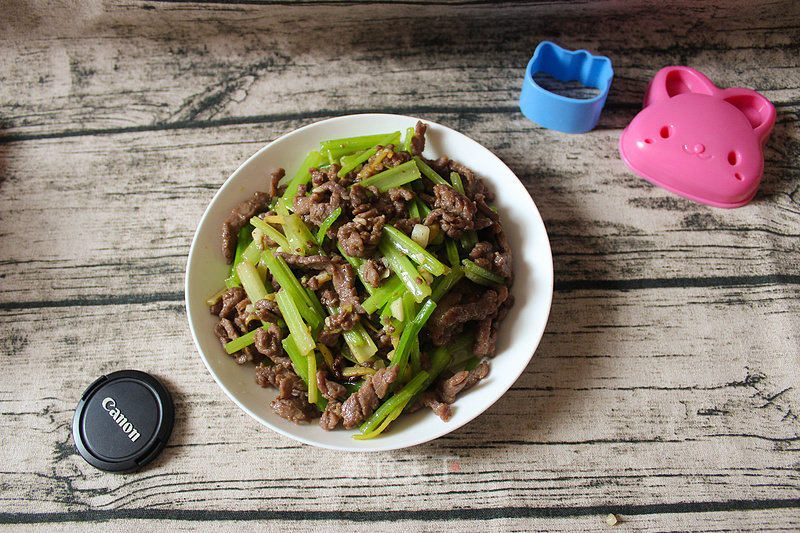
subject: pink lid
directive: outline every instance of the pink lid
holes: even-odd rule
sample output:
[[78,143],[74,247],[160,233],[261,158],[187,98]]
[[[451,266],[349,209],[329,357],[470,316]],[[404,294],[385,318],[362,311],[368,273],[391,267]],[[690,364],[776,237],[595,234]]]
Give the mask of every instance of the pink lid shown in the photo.
[[754,91],[742,88],[718,89],[703,73],[688,67],[673,66],[661,69],[649,84],[644,101],[644,108],[624,130],[620,139],[621,157],[631,169],[653,183],[687,198],[716,207],[731,208],[746,205],[754,196],[762,178],[764,166],[763,148],[775,123],[776,115],[774,107],[765,97]]

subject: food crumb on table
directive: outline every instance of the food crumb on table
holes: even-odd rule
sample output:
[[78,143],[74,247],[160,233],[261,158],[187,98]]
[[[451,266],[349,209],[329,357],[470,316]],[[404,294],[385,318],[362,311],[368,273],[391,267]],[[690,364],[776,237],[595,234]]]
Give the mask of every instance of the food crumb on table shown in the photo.
[[610,526],[615,526],[619,524],[620,522],[619,518],[614,514],[613,513],[609,513],[605,519],[606,523]]

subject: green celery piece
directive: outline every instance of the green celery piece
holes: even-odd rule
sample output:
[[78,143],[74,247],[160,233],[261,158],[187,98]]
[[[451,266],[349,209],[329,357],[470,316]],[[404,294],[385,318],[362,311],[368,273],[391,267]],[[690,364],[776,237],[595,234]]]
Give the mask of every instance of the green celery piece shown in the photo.
[[[310,385],[309,381],[307,356],[301,355],[291,334],[282,340],[282,344],[284,349],[291,359],[296,374],[303,380],[307,387]],[[319,397],[316,403],[317,407],[323,412],[327,405],[327,401],[324,397]],[[313,357],[313,353],[309,355]]]
[[410,153],[410,150],[412,139],[415,133],[415,129],[416,128],[412,127],[407,128],[403,144],[403,150]]
[[421,215],[419,207],[418,202],[414,201],[416,197],[411,200],[408,204],[409,218],[417,218],[423,220],[424,217],[421,217]]
[[294,177],[286,183],[287,187],[282,197],[284,199],[292,200],[297,194],[299,185],[309,183],[311,179],[309,169],[313,167],[318,167],[324,160],[323,156],[317,151],[311,151],[301,164],[300,167]]
[[251,241],[242,254],[242,258],[250,262],[254,265],[258,263],[260,259],[261,249],[259,248],[259,244],[255,241]]
[[377,146],[385,146],[399,142],[401,133],[398,131],[388,135],[382,139],[373,147],[358,154],[352,158],[347,158],[347,162],[342,161],[342,167],[338,173],[338,177],[343,177],[349,172],[353,170],[360,164],[364,162],[377,153]]
[[238,237],[234,261],[230,268],[229,275],[225,282],[227,288],[242,285],[236,272],[236,266],[241,262],[244,251],[246,250],[252,240],[252,228],[246,224],[240,231]]
[[418,156],[414,156],[413,160],[417,165],[422,174],[424,175],[435,184],[439,184],[451,186],[452,185],[443,178],[434,170],[428,165]]
[[465,231],[460,239],[460,243],[465,252],[469,254],[478,242],[477,232],[473,231]]
[[[341,332],[346,344],[350,348],[350,353],[358,363],[362,363],[368,360],[377,352],[377,348],[372,339],[367,332],[360,320],[352,330],[346,330]],[[339,312],[339,308],[328,307],[329,314],[333,315]]]
[[383,134],[366,135],[346,138],[334,139],[320,142],[320,151],[339,149],[348,149],[353,151],[364,150],[371,148],[378,144],[387,137],[396,133],[381,133]]
[[377,428],[387,417],[391,413],[400,406],[405,407],[411,399],[413,397],[422,390],[422,387],[429,377],[429,372],[422,371],[412,378],[402,389],[395,393],[382,404],[360,427],[363,434],[362,438]]
[[462,264],[464,269],[464,273],[467,278],[482,285],[488,285],[505,284],[505,279],[490,271],[480,266],[468,259],[463,259]]
[[458,249],[456,244],[453,240],[449,238],[445,240],[445,245],[448,261],[452,267],[460,265],[460,259]]
[[286,237],[268,223],[257,217],[253,217],[250,222],[255,227],[271,238],[274,241],[283,249],[289,251],[291,248]]
[[363,180],[357,183],[363,187],[373,186],[377,187],[380,192],[385,192],[392,188],[396,188],[411,182],[420,178],[421,176],[418,168],[414,161],[409,161],[394,167],[390,168]]
[[314,350],[316,344],[308,329],[301,315],[295,302],[286,290],[281,290],[276,293],[275,298],[282,315],[287,324],[289,330],[294,339],[300,354],[305,356]]
[[474,356],[469,359],[466,362],[464,366],[464,370],[470,371],[473,370],[479,365],[481,360],[478,357]]
[[409,357],[413,339],[417,337],[436,307],[436,303],[432,300],[428,299],[411,322],[405,328],[395,349],[395,353],[392,359],[391,366],[397,366],[400,375],[403,375]]
[[372,314],[377,310],[383,307],[386,303],[394,300],[401,293],[407,290],[401,279],[393,273],[379,288],[375,289],[373,293],[362,302],[362,306],[368,314]]
[[415,262],[427,270],[436,277],[446,273],[450,270],[428,251],[395,227],[387,225],[383,228],[382,239],[385,239],[401,253],[409,257]]
[[420,213],[420,220],[424,220],[430,213],[432,209],[422,200],[417,196],[414,200]]
[[408,403],[407,405],[414,405],[422,394],[444,370],[444,369],[449,367],[451,363],[450,347],[442,347],[444,346],[436,348],[430,358],[430,368],[427,370],[428,376],[420,388],[420,389]]
[[450,178],[453,188],[457,190],[461,195],[465,194],[465,190],[463,184],[461,176],[456,172],[450,172]]
[[266,288],[255,267],[252,263],[245,259],[238,264],[236,268],[237,274],[248,297],[253,304],[266,297],[267,293]]
[[322,245],[328,229],[333,225],[340,215],[342,211],[341,207],[338,207],[328,215],[319,228],[316,239],[320,246]]
[[284,222],[283,226],[284,232],[289,243],[290,248],[287,252],[299,255],[305,256],[316,247],[316,241],[298,215],[289,212],[285,202],[278,202],[276,206],[277,213],[283,217]]
[[472,349],[474,343],[475,337],[474,333],[466,332],[461,335],[452,343],[447,347],[451,357],[450,361],[447,366],[448,369],[454,372],[461,369],[465,362],[474,356]]
[[411,344],[408,363],[411,369],[412,375],[418,374],[421,368],[419,336],[412,339]]
[[315,353],[312,351],[306,356],[308,365],[307,366],[308,378],[307,382],[308,398],[309,403],[316,403],[319,398],[319,390],[317,386],[316,376],[317,372],[316,359]]
[[419,273],[410,260],[387,241],[382,239],[379,243],[379,249],[382,255],[387,258],[390,267],[393,272],[399,276],[405,286],[414,296],[417,303],[422,302],[425,298],[431,294],[431,288]]
[[454,266],[448,274],[435,280],[432,288],[431,299],[438,303],[464,276],[464,269],[459,266]]
[[262,252],[261,259],[267,266],[269,270],[282,289],[288,291],[297,306],[299,311],[306,322],[315,330],[320,327],[324,319],[325,314],[316,297],[312,298],[300,283],[282,257],[273,255],[273,250],[268,250]]
[[225,349],[228,354],[232,354],[246,347],[251,345],[255,342],[254,338],[259,328],[261,329],[267,330],[269,324],[264,324],[264,325],[249,332],[237,338],[232,340],[225,344]]

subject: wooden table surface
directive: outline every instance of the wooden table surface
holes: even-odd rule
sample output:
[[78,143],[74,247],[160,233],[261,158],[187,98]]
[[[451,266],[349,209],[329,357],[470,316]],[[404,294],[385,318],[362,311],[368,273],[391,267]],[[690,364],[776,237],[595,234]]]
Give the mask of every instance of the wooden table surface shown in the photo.
[[[32,2],[13,0],[0,5],[0,311],[2,351],[0,458],[0,530],[39,527],[81,532],[98,523],[105,529],[156,531],[196,528],[313,531],[666,531],[797,530],[800,526],[800,132],[800,3],[792,1],[672,2],[669,7],[643,2],[263,2]],[[194,229],[217,188],[246,158],[277,136],[321,119],[366,111],[415,115],[460,130],[492,150],[514,170],[533,198],[547,226],[554,256],[555,292],[548,327],[530,366],[503,398],[472,423],[434,442],[399,451],[364,455],[341,453],[299,444],[256,423],[229,400],[207,372],[189,334],[183,300],[184,267]],[[641,180],[622,163],[617,146],[622,129],[641,108],[644,89],[658,68],[685,64],[706,73],[719,87],[748,87],[765,95],[777,108],[777,122],[765,150],[766,168],[760,190],[750,205],[728,211],[691,202]],[[97,376],[125,368],[141,369],[160,377],[174,397],[178,419],[166,449],[155,462],[136,474],[107,474],[90,466],[75,452],[70,425],[80,394]],[[523,118],[517,107],[522,74],[535,46],[544,39],[610,56],[616,75],[597,129],[573,136],[544,129]],[[610,512],[622,521],[612,528],[605,523]]]

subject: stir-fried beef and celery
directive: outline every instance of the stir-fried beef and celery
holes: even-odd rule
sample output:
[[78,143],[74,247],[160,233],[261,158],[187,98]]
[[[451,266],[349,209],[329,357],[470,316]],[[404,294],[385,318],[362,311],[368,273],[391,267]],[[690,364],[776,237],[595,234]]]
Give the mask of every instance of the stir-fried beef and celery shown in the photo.
[[446,422],[457,395],[485,377],[489,371],[488,359],[494,356],[498,327],[511,306],[512,256],[497,211],[490,205],[494,195],[470,169],[445,157],[430,161],[422,156],[427,126],[421,122],[408,131],[326,141],[306,157],[296,175],[287,177],[281,168],[265,180],[265,190],[236,206],[222,226],[222,250],[232,269],[223,289],[208,301],[212,313],[220,318],[214,329],[224,348],[240,364],[254,363],[256,383],[279,390],[271,407],[276,414],[294,422],[307,422],[317,418],[323,429],[360,428],[354,439],[378,436],[401,413],[429,407]]

